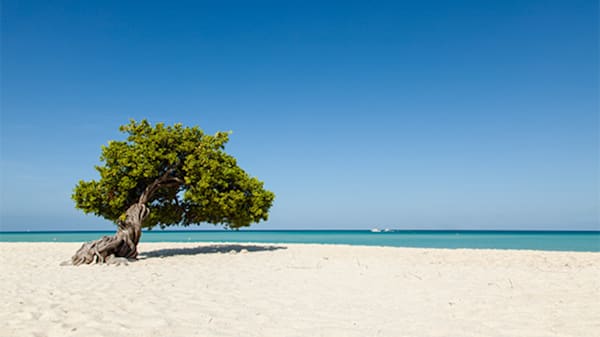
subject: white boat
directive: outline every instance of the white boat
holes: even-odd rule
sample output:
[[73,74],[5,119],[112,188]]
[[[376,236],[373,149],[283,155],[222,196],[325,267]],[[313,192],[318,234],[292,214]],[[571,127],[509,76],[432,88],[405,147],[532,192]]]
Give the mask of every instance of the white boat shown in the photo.
[[377,233],[382,231],[381,230],[377,228],[374,228],[369,231],[373,232]]

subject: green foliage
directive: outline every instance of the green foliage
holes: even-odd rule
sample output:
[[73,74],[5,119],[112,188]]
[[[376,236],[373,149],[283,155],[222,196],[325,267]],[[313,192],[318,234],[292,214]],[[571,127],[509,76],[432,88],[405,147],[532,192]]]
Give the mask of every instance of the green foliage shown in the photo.
[[153,126],[145,120],[138,123],[132,120],[129,124],[120,127],[120,131],[128,134],[127,141],[112,141],[102,148],[101,160],[105,165],[96,167],[101,180],[81,181],[75,188],[72,197],[78,208],[116,222],[123,216],[128,207],[138,202],[146,189],[158,181],[165,181],[151,194],[146,203],[151,212],[144,222],[144,227],[198,224],[204,222],[224,225],[231,228],[239,228],[266,219],[274,198],[274,193],[264,189],[261,181],[249,175],[237,165],[235,158],[224,152],[224,145],[228,141],[229,133],[218,132],[214,135],[206,135],[197,127],[184,127],[180,124],[169,126],[160,123]]

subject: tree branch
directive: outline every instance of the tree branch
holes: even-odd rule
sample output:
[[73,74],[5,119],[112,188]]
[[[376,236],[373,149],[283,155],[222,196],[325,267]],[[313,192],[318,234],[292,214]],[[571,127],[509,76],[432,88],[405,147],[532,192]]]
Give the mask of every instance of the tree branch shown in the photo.
[[178,177],[170,177],[169,175],[175,171],[175,168],[169,168],[163,175],[147,186],[145,190],[140,196],[138,203],[145,204],[150,198],[159,188],[164,187],[169,187],[182,185],[184,182],[184,180]]
[[184,180],[178,177],[170,177],[163,182],[167,183],[171,183],[184,184]]

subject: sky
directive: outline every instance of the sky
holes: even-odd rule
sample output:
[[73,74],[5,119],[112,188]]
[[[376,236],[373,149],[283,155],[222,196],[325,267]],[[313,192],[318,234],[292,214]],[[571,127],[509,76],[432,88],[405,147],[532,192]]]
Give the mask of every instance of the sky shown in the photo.
[[[238,159],[238,164],[276,194],[269,221],[253,225],[253,229],[359,229],[376,227],[406,229],[540,229],[599,230],[599,6],[597,1],[239,1],[53,1],[3,0],[1,11],[0,230],[113,230],[115,225],[75,209],[70,196],[77,181],[99,178],[93,166],[99,164],[100,146],[125,137],[117,129],[131,119],[200,126],[205,132],[233,131],[226,150]],[[215,228],[203,223],[197,229]]]

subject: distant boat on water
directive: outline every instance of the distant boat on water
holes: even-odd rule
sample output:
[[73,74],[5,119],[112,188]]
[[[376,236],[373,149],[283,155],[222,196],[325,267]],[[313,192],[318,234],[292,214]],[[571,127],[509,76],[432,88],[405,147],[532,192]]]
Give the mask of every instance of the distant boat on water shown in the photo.
[[388,228],[381,230],[383,229],[376,228],[371,229],[370,231],[375,233],[386,232],[393,232],[393,230],[392,229],[388,229]]

